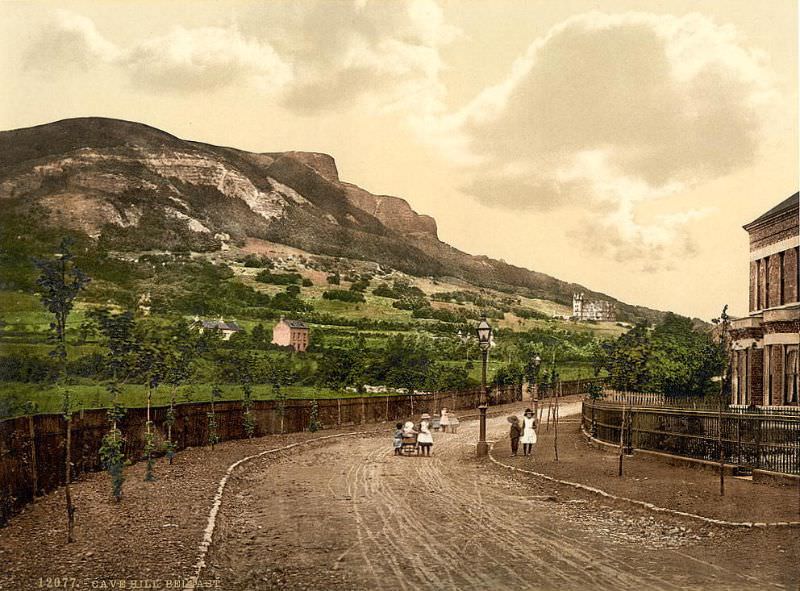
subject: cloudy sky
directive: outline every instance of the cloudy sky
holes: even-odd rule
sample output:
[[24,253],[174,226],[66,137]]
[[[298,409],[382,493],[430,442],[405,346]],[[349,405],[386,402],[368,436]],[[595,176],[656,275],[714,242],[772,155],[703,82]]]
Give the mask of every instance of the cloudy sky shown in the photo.
[[735,313],[746,313],[748,254],[744,224],[798,190],[798,17],[796,0],[477,0],[205,2],[0,2],[0,129],[19,128],[69,117],[98,115],[144,122],[184,138],[260,151],[302,150],[328,152],[336,158],[341,177],[373,192],[404,196],[418,212],[435,216],[442,239],[466,251],[496,257],[606,292],[628,302],[710,318],[727,302]]

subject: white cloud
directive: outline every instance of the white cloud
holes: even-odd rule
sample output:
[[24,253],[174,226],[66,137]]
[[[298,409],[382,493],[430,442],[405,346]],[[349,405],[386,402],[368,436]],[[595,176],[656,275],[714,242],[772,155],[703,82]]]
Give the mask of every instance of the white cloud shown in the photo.
[[766,109],[775,98],[772,78],[763,53],[749,48],[732,26],[720,26],[698,13],[682,17],[636,13],[613,15],[594,12],[569,18],[532,43],[501,83],[486,89],[460,111],[430,122],[456,161],[471,164],[475,178],[464,189],[487,205],[544,210],[570,206],[587,213],[579,218],[577,233],[594,232],[594,238],[603,242],[607,254],[619,260],[648,259],[648,265],[682,255],[692,248],[686,224],[709,212],[703,209],[641,222],[640,210],[647,201],[664,200],[697,183],[723,176],[752,162],[758,149]]
[[25,54],[25,62],[28,67],[53,71],[72,66],[76,66],[85,70],[97,64],[112,61],[117,58],[119,52],[116,46],[105,38],[97,29],[93,21],[87,17],[65,10],[57,9],[49,24],[28,49]]
[[372,111],[428,112],[440,109],[445,90],[438,79],[443,66],[440,49],[457,37],[460,31],[445,23],[441,9],[434,0],[415,0],[411,2],[379,2],[367,0],[349,3],[322,1],[302,2],[299,7],[287,7],[283,2],[264,5],[257,20],[268,20],[277,24],[265,34],[297,68],[297,80],[283,103],[292,110],[310,113],[345,106],[367,106]]
[[205,27],[190,29],[177,27],[165,35],[142,40],[127,47],[119,47],[102,35],[90,18],[65,10],[57,10],[38,39],[26,52],[28,66],[37,68],[63,70],[75,64],[85,69],[103,64],[119,68],[128,75],[137,88],[147,88],[158,91],[190,91],[206,90],[244,82],[266,92],[280,90],[292,81],[292,67],[282,60],[270,45],[251,37],[246,37],[233,28]]
[[243,82],[251,84],[258,89],[265,92],[280,90],[290,83],[293,75],[291,66],[282,59],[269,44],[244,36],[236,30],[216,27],[206,27],[191,29],[177,27],[167,35],[146,40],[128,49],[118,61],[129,70],[134,82],[158,89],[183,90],[200,90],[231,85]]
[[442,11],[435,0],[401,2],[309,0],[301,3],[267,2],[239,13],[239,23],[225,27],[177,27],[166,34],[142,38],[120,47],[107,39],[89,18],[69,11],[58,11],[42,32],[40,40],[28,49],[29,66],[62,69],[77,64],[84,68],[104,64],[120,69],[138,88],[175,92],[192,92],[248,84],[263,92],[279,92],[282,104],[290,110],[309,114],[329,109],[367,108],[372,112],[400,111],[405,114],[440,110],[445,90],[438,78],[443,67],[440,49],[461,34],[445,22]]

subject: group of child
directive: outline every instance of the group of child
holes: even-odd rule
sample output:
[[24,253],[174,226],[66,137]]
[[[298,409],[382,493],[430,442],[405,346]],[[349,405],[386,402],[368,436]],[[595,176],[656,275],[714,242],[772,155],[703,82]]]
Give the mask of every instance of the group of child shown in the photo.
[[[431,416],[427,413],[423,413],[418,427],[411,421],[397,423],[393,441],[395,455],[402,455],[403,440],[411,441],[415,441],[419,454],[423,456],[430,456],[433,443]],[[439,426],[442,432],[447,432],[450,425],[450,418],[447,409],[443,408],[440,415]]]
[[[394,454],[398,456],[402,455],[403,441],[415,442],[419,455],[430,456],[433,443],[431,416],[427,413],[423,413],[417,428],[412,421],[397,422],[393,440],[394,446]],[[528,407],[524,412],[522,422],[516,415],[509,417],[510,426],[510,438],[512,455],[517,456],[519,443],[523,443],[523,455],[528,456],[532,454],[533,447],[537,440],[536,430],[536,423],[534,412]],[[447,432],[450,422],[450,418],[447,409],[443,408],[440,415],[439,426],[443,432]]]

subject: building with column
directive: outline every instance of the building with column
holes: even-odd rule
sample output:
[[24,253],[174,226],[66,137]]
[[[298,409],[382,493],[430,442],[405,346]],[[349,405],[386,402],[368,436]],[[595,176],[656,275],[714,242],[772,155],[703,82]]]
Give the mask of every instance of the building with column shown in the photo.
[[750,273],[749,316],[731,322],[732,356],[732,404],[766,406],[800,406],[800,264],[800,195],[796,193],[744,227],[750,237]]
[[584,293],[573,293],[573,313],[572,318],[579,321],[585,321],[589,320],[600,321],[614,321],[616,317],[614,305],[611,302],[603,300],[586,300]]

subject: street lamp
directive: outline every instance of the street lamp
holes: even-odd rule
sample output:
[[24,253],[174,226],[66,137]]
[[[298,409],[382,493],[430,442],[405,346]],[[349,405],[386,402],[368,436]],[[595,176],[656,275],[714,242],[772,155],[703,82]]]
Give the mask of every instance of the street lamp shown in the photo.
[[480,348],[482,353],[482,366],[480,399],[479,410],[480,415],[479,424],[479,441],[477,445],[477,454],[479,458],[488,455],[488,444],[486,440],[487,382],[487,374],[488,354],[491,343],[492,328],[488,323],[484,313],[476,330]]

